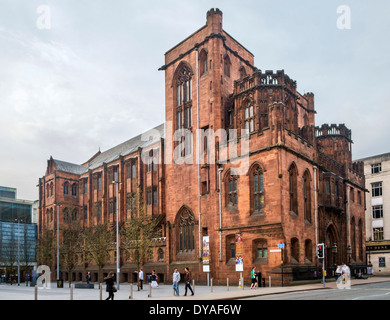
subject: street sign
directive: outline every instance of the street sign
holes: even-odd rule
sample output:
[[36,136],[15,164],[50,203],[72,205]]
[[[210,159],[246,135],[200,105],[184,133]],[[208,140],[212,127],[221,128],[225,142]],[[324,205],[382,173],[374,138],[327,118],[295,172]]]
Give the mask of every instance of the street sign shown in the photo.
[[284,243],[280,243],[279,245],[278,243],[278,248],[280,249],[284,249],[285,245]]

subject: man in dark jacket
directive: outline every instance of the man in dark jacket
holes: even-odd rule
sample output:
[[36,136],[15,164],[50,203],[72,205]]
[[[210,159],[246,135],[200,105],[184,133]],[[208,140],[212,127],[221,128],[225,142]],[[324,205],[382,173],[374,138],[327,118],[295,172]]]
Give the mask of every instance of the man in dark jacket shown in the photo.
[[188,267],[186,267],[185,270],[186,273],[185,278],[185,292],[184,296],[188,295],[187,294],[187,288],[189,288],[192,293],[192,297],[194,294],[194,293],[191,286],[191,273]]

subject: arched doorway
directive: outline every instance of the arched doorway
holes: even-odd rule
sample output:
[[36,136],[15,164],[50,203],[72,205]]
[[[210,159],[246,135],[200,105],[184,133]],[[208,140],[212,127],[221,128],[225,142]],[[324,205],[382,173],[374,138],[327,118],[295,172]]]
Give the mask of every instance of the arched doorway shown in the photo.
[[325,243],[326,249],[326,266],[334,266],[341,263],[339,258],[340,254],[339,253],[340,249],[339,240],[338,234],[334,225],[332,224],[331,224],[327,226],[326,233],[326,239]]

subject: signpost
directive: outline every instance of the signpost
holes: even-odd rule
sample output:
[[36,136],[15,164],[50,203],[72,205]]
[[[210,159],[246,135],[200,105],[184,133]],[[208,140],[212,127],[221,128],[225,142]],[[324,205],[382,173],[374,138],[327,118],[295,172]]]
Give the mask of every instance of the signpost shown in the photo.
[[202,256],[203,268],[203,272],[206,272],[207,274],[207,286],[209,283],[210,265],[210,255],[209,240],[209,236],[203,236],[203,240],[202,244],[203,250]]
[[283,250],[285,246],[284,243],[280,243],[279,245],[278,243],[278,249],[280,250],[281,254],[281,267],[282,283],[282,288],[283,286],[283,281],[284,283],[283,278]]

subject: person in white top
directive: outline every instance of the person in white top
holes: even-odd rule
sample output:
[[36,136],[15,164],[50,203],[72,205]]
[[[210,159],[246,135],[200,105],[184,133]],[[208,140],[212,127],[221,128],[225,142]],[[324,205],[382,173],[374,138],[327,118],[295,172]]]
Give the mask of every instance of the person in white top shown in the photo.
[[140,268],[139,275],[140,288],[141,290],[143,289],[143,285],[144,275],[142,268]]
[[174,269],[173,278],[173,286],[174,292],[178,297],[179,295],[179,286],[180,278],[180,274],[177,269],[177,268]]

